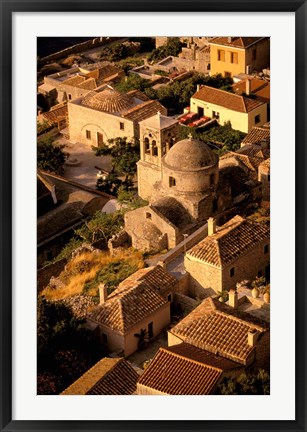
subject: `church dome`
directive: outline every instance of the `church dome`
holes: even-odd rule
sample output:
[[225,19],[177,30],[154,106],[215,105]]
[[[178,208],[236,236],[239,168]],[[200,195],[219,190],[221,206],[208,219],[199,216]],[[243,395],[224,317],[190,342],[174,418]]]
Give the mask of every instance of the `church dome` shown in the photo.
[[133,102],[131,98],[127,95],[119,92],[111,88],[108,88],[100,92],[92,92],[86,95],[82,100],[82,105],[96,110],[108,112],[112,113],[115,112],[120,112],[128,109],[133,106]]
[[192,171],[197,170],[214,165],[218,162],[218,156],[209,148],[207,144],[197,139],[187,138],[176,143],[169,151],[166,155],[164,159],[165,164],[171,168],[176,170],[187,171],[191,170]]

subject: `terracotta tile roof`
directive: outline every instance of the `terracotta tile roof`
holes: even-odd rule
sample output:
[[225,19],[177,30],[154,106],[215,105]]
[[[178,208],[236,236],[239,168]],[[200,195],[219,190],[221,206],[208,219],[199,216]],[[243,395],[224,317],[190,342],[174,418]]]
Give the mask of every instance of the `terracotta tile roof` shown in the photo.
[[209,41],[209,44],[215,44],[228,46],[233,47],[242,48],[246,48],[256,43],[262,39],[264,38],[262,37],[233,37],[231,38],[231,42],[228,41],[228,37],[215,37]]
[[89,314],[88,318],[120,332],[124,335],[130,328],[162,307],[168,304],[168,301],[163,298],[151,284],[147,282],[145,275],[143,280],[132,280],[124,281],[108,298],[105,303],[100,305],[93,311]]
[[241,162],[250,170],[256,172],[259,166],[265,159],[269,157],[270,153],[270,149],[263,149],[256,145],[245,145],[235,152],[228,152],[221,156],[220,160],[225,160],[231,158],[233,158]]
[[60,103],[58,107],[56,106],[52,109],[46,112],[41,113],[43,117],[49,124],[53,124],[60,120],[68,117],[68,108],[66,103],[65,105],[61,104]]
[[221,303],[216,299],[210,297],[204,300],[197,308],[170,330],[170,333],[174,334],[185,342],[197,347],[227,358],[242,364],[247,364],[255,350],[255,346],[248,345],[248,331],[258,331],[260,334],[268,330],[268,323],[248,314]]
[[233,91],[238,94],[241,94],[246,92],[246,85],[248,80],[250,81],[251,87],[251,93],[255,93],[261,90],[266,89],[270,87],[270,83],[267,81],[256,78],[251,78],[253,79],[245,79],[233,84],[232,87]]
[[118,74],[122,72],[122,70],[113,65],[109,64],[100,67],[94,70],[89,72],[87,75],[88,77],[92,77],[96,79],[98,85],[102,84],[104,80],[105,80],[110,77]]
[[148,100],[122,113],[123,117],[133,121],[135,122],[139,122],[153,116],[153,115],[157,114],[158,110],[163,115],[167,115],[167,110],[161,103],[156,100]]
[[238,215],[219,228],[215,234],[208,236],[203,240],[186,252],[188,257],[192,257],[217,267],[221,268],[239,257],[259,243],[265,240],[269,241],[269,235],[270,229],[268,224],[255,222],[251,220],[247,220]]
[[81,83],[85,81],[86,78],[79,75],[75,75],[77,76],[70,77],[64,80],[63,82],[66,86],[66,84],[73,86],[76,86]]
[[270,141],[270,129],[263,128],[259,127],[253,127],[251,131],[246,135],[242,142],[243,146],[245,144],[253,144],[260,145],[263,140],[268,140],[269,143]]
[[81,88],[89,90],[93,90],[97,87],[96,82],[97,81],[93,78],[89,78],[77,85],[78,88]]
[[136,383],[138,378],[138,374],[126,360],[122,358],[103,358],[64,391],[60,395],[130,395],[134,393],[136,389]]
[[[148,387],[159,392],[170,395],[203,395],[212,393],[218,382],[224,370],[207,365],[203,362],[201,352],[191,346],[187,349],[185,354],[179,354],[170,348],[160,348],[158,352],[139,380],[137,385]],[[197,360],[193,359],[194,350],[197,351]]]
[[207,86],[202,86],[191,98],[201,100],[205,102],[210,103],[235,111],[245,113],[249,112],[262,105],[263,105],[263,102],[243,96],[234,94],[226,91]]
[[126,93],[128,94],[128,95],[133,97],[137,97],[136,98],[141,100],[145,102],[146,101],[150,100],[150,98],[144,94],[144,93],[139,90],[132,90]]

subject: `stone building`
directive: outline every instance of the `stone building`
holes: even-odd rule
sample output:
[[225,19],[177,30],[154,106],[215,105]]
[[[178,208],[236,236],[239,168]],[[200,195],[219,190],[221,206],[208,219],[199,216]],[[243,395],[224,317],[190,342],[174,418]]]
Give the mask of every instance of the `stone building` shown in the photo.
[[199,86],[196,92],[192,97],[190,103],[190,112],[198,114],[199,118],[206,116],[216,120],[219,124],[223,125],[227,122],[230,122],[233,129],[248,133],[255,126],[261,126],[267,122],[267,106],[264,102],[260,101],[240,95],[237,95],[226,91],[207,86]]
[[182,320],[168,331],[168,345],[172,347],[181,343],[187,343],[198,348],[230,360],[244,366],[256,365],[269,370],[269,323],[243,311],[239,311],[234,307],[225,304],[216,299],[209,297],[203,301],[200,305]]
[[[161,129],[159,133],[146,123],[141,125],[141,159],[138,163],[138,173],[139,195],[149,201],[149,206],[129,212],[125,214],[125,229],[131,238],[133,246],[142,250],[149,250],[167,247],[172,248],[182,240],[184,233],[192,233],[201,222],[206,220],[210,216],[224,211],[232,205],[230,185],[219,176],[218,157],[206,144],[196,139],[189,138],[173,143],[176,138],[178,125],[171,121],[165,129]],[[154,132],[156,137],[154,146],[150,147],[149,135],[154,136]]]
[[216,37],[209,40],[211,57],[211,75],[221,74],[225,77],[232,77],[235,75],[242,73],[250,74],[255,71],[259,71],[270,66],[270,38],[266,37]]
[[202,395],[213,394],[221,381],[225,378],[234,378],[244,371],[244,367],[242,365],[184,342],[177,345],[160,348],[151,362],[137,382],[137,394],[142,395]]
[[139,138],[139,122],[154,115],[159,111],[166,116],[167,110],[156,100],[150,100],[146,95],[139,91],[133,90],[127,93],[121,93],[109,86],[99,91],[92,91],[83,97],[76,99],[68,104],[69,127],[70,141],[82,143],[92,146],[99,146],[106,142],[110,139],[120,137],[126,137],[129,139]]
[[268,281],[270,277],[270,256],[269,245],[270,239],[269,235],[270,231],[269,224],[265,223],[260,223],[246,219],[240,216],[236,216],[217,229],[215,221],[212,217],[208,221],[208,236],[186,252],[184,261],[185,269],[190,275],[190,287],[192,295],[202,297],[235,287],[237,282],[244,280],[254,280],[256,276],[265,276]]
[[136,389],[136,383],[139,376],[137,372],[133,368],[129,362],[122,358],[109,358],[105,357],[98,362],[77,380],[61,393],[61,395],[130,395],[135,393]]
[[64,71],[52,74],[44,77],[44,83],[38,87],[38,92],[47,95],[52,95],[59,103],[76,99],[86,95],[90,91],[94,90],[105,84],[110,84],[115,82],[125,76],[124,71],[109,63],[104,63],[93,64],[87,69],[81,68],[77,66]]
[[159,266],[140,270],[128,278],[119,285],[117,289],[108,296],[106,286],[100,286],[100,305],[93,310],[87,317],[88,326],[99,334],[101,340],[108,348],[109,352],[115,352],[126,357],[136,351],[140,345],[140,341],[149,340],[159,334],[170,322],[170,306],[173,299],[173,295],[177,288],[177,280]]

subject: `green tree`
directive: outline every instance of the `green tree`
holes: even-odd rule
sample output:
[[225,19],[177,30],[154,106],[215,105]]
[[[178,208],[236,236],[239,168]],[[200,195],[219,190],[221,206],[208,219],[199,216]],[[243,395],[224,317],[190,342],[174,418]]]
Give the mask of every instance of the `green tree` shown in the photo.
[[75,231],[77,235],[86,241],[90,243],[103,239],[107,242],[113,235],[120,231],[124,223],[123,217],[123,213],[119,211],[109,214],[104,213],[98,210],[92,217],[92,218],[85,222],[83,226]]
[[180,41],[178,37],[173,37],[168,40],[167,44],[164,45],[158,48],[153,49],[153,51],[149,54],[148,59],[148,61],[152,62],[156,62],[163,59],[164,58],[170,56],[178,56],[178,55],[181,51],[183,45]]
[[38,140],[37,145],[37,167],[42,170],[57,174],[62,174],[64,169],[63,168],[65,162],[68,156],[68,153],[64,152],[65,145],[54,145],[51,137],[45,137]]
[[150,86],[150,84],[149,80],[147,80],[134,73],[132,73],[127,77],[123,79],[120,83],[116,85],[116,89],[121,92],[128,92],[132,90],[138,90],[143,92],[144,90]]
[[129,185],[137,170],[137,166],[136,164],[139,159],[139,145],[138,141],[132,142],[128,141],[126,137],[123,138],[119,137],[117,138],[108,140],[108,144],[109,145],[105,144],[100,147],[92,147],[93,151],[95,152],[96,156],[104,156],[108,155],[111,156],[112,166],[112,172],[122,173],[125,177],[124,184]]
[[270,376],[268,372],[264,370],[260,369],[257,373],[244,372],[236,379],[230,378],[226,379],[220,384],[219,389],[220,394],[225,395],[270,395]]

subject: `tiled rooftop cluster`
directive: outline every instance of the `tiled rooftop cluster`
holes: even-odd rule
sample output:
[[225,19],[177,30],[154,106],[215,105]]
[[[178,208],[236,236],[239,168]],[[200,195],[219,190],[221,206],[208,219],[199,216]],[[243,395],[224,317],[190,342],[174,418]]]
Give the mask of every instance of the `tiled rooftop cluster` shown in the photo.
[[252,330],[263,332],[268,328],[268,324],[246,313],[238,311],[226,305],[222,305],[218,300],[212,298],[208,298],[185,318],[169,331],[180,338],[185,342],[197,347],[222,356],[242,364],[247,364],[251,355],[255,351],[255,347],[248,344],[248,332]]

